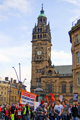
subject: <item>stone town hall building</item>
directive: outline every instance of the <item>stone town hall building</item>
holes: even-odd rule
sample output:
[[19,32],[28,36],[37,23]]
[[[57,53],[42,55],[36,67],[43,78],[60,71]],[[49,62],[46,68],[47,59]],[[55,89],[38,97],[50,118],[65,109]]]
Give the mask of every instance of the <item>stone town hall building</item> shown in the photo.
[[73,100],[73,93],[77,92],[79,97],[80,95],[80,54],[79,56],[80,50],[80,23],[79,19],[77,22],[72,28],[69,32],[70,40],[70,41],[72,44],[72,50],[71,48],[72,54],[72,64],[74,65],[68,65],[56,66],[51,64],[51,35],[49,22],[47,25],[47,18],[44,13],[43,6],[41,12],[40,10],[40,14],[38,17],[38,24],[34,27],[32,35],[32,66],[31,83],[31,87],[30,89],[32,93],[36,93],[38,96],[42,96],[44,101],[46,101],[46,94],[49,98],[49,100],[51,100],[50,93],[53,93],[56,100],[59,99],[59,95],[63,95],[63,99],[68,99],[68,100],[71,104]]

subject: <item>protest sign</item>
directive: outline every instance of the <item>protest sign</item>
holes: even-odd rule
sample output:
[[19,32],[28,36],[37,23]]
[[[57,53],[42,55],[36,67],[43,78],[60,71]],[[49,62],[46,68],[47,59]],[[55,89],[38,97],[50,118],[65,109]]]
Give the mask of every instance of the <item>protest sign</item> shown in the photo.
[[20,104],[29,104],[30,106],[34,106],[34,102],[36,101],[36,97],[37,95],[24,90],[23,89],[20,100]]
[[77,102],[78,100],[78,93],[74,93],[73,96],[73,102]]

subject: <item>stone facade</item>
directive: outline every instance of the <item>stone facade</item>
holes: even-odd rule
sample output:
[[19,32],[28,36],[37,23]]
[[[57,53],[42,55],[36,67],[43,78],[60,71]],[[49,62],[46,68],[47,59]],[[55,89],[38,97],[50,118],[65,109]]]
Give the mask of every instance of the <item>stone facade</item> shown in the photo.
[[69,32],[70,37],[70,41],[72,45],[71,52],[72,50],[72,61],[73,65],[72,69],[73,73],[73,93],[78,93],[78,100],[80,103],[80,19],[76,20],[78,21],[74,21],[77,23],[73,25],[71,30]]
[[23,85],[21,84],[23,83],[16,83],[16,80],[13,80],[11,77],[11,80],[8,80],[8,77],[6,77],[5,80],[0,80],[0,105],[4,104],[8,104],[11,105],[12,103],[16,104],[20,101],[20,97],[23,89],[24,90],[25,90],[25,86]]
[[[63,99],[68,99],[69,102],[72,102],[73,94],[73,88],[72,71],[72,65],[66,66],[55,66],[51,64],[51,35],[49,22],[47,25],[47,18],[44,13],[43,6],[40,14],[38,17],[38,22],[37,26],[36,23],[32,33],[32,62],[32,66],[31,83],[31,92],[33,93],[35,92],[35,88],[37,92],[37,90],[41,90],[40,89],[36,89],[37,85],[39,84],[42,86],[40,86],[43,91],[44,95],[43,98],[46,103],[46,94],[49,97],[50,103],[51,101],[50,93],[53,93],[55,97],[56,100],[59,99],[59,95],[63,95]],[[40,94],[40,91],[39,92]]]

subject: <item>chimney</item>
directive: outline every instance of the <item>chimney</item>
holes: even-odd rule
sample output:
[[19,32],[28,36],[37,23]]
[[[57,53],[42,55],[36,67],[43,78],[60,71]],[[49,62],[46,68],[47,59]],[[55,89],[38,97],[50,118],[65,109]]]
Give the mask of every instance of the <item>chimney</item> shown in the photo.
[[16,80],[14,80],[14,85],[16,82]]
[[11,78],[11,83],[13,83],[13,78]]
[[8,81],[8,77],[5,77],[5,81]]

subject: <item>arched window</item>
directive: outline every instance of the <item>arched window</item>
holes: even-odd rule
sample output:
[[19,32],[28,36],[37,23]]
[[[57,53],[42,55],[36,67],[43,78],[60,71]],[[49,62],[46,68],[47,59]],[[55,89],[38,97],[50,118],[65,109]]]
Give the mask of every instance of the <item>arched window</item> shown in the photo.
[[42,28],[40,28],[40,32],[42,32]]
[[34,36],[33,34],[33,38],[34,40]]
[[42,34],[41,33],[40,38],[42,38]]
[[39,34],[38,37],[39,39]]
[[40,20],[40,23],[42,23],[42,17]]
[[43,23],[45,23],[45,19],[43,19]]
[[43,38],[46,38],[46,34],[43,34]]
[[33,39],[36,39],[36,35],[33,35]]
[[48,75],[52,76],[52,70],[49,70],[48,73]]
[[39,29],[38,27],[38,31],[39,33]]

